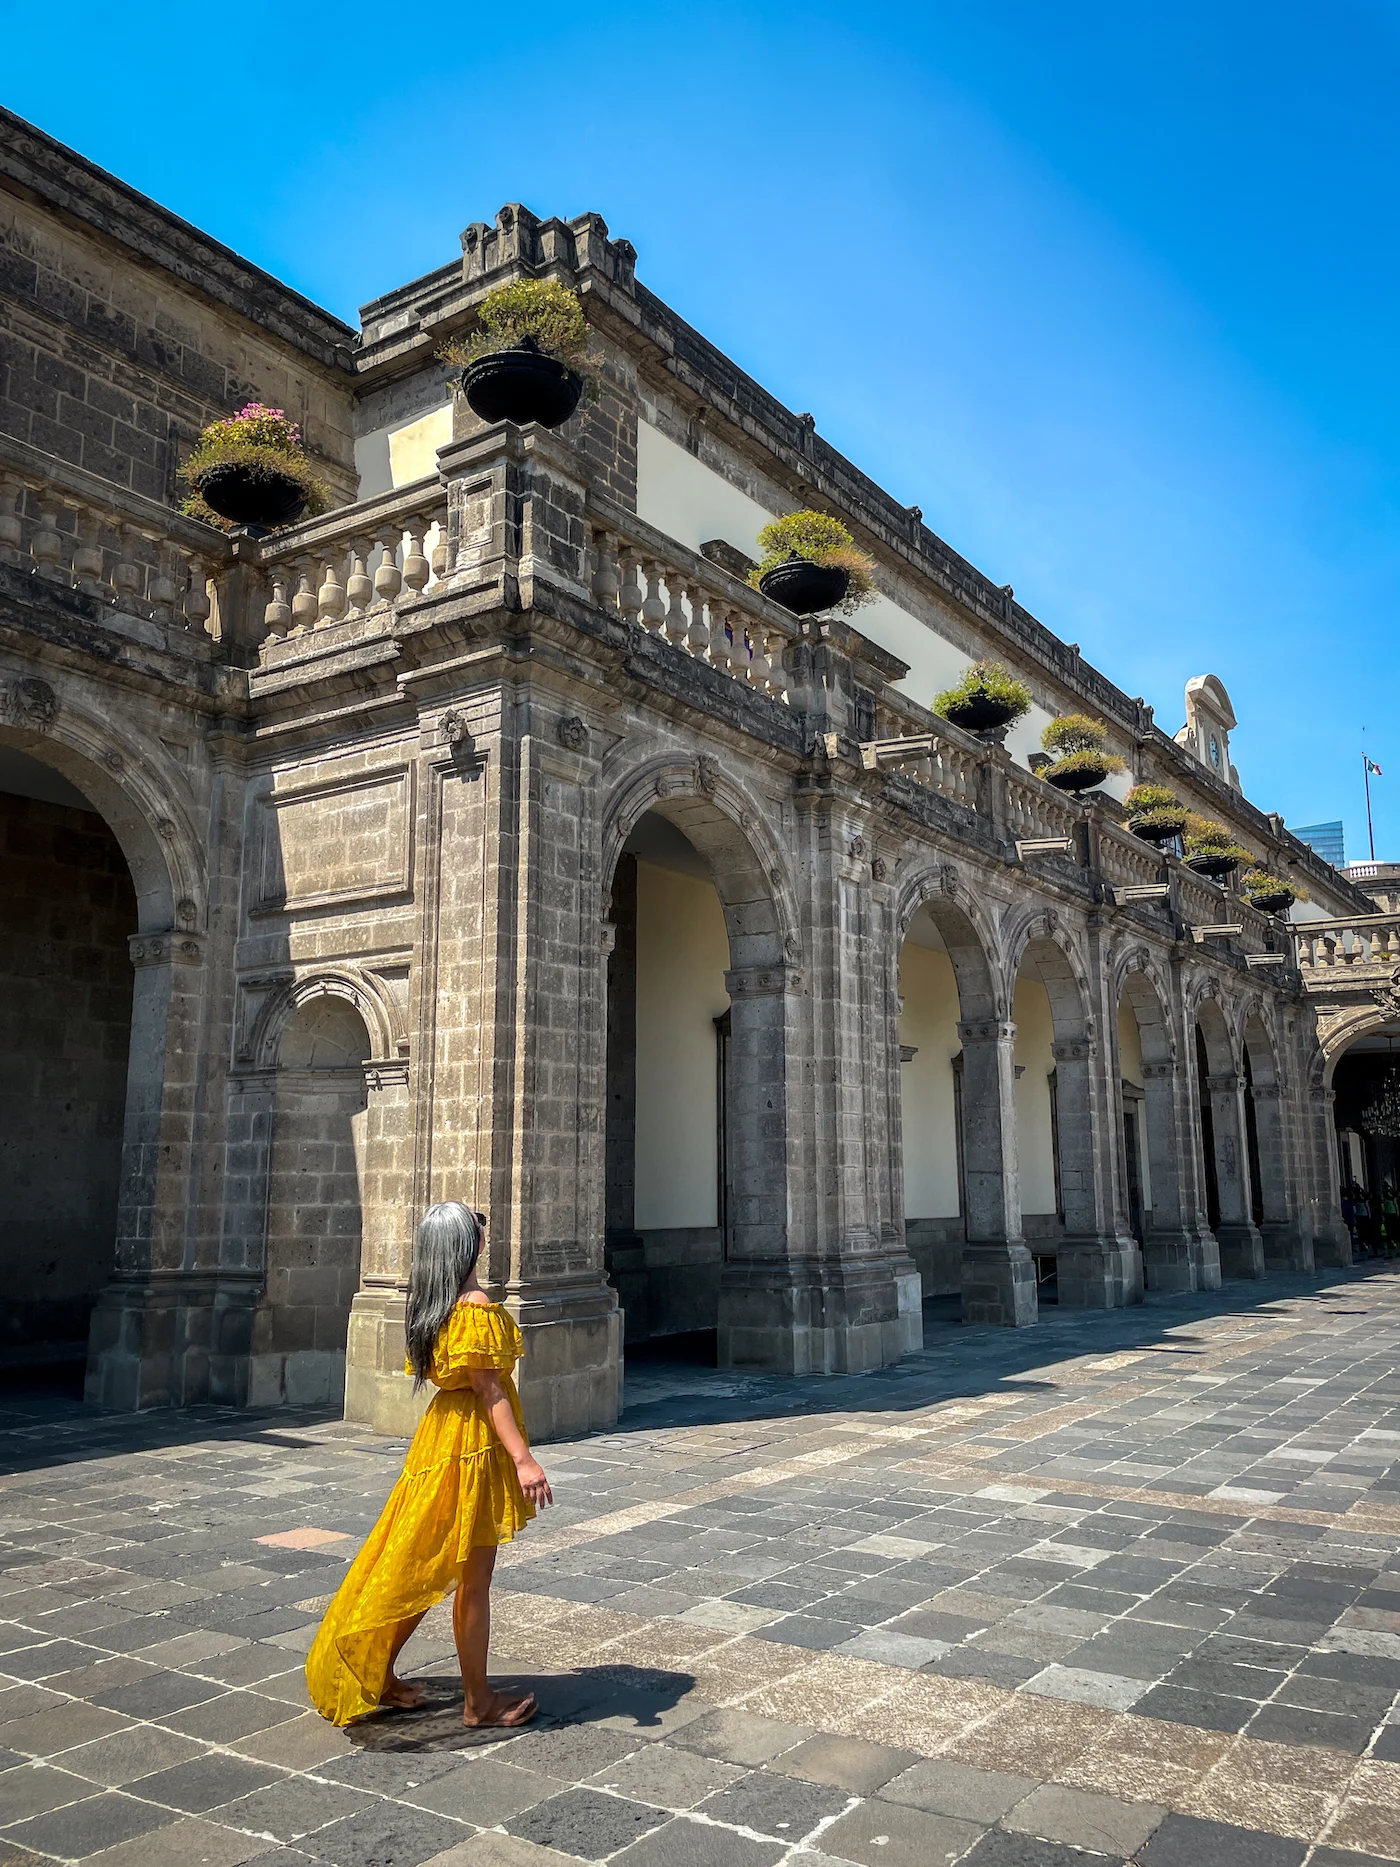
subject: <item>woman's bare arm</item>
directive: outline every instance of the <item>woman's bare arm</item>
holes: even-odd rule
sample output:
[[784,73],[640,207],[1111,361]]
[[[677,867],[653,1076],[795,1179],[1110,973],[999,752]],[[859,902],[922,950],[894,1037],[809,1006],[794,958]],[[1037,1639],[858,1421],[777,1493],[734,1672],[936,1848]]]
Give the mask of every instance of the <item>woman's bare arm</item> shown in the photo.
[[482,1402],[499,1440],[515,1464],[522,1488],[527,1498],[539,1507],[553,1503],[552,1492],[545,1474],[531,1452],[516,1422],[512,1408],[496,1371],[492,1369],[472,1369],[470,1373],[471,1384],[476,1395]]

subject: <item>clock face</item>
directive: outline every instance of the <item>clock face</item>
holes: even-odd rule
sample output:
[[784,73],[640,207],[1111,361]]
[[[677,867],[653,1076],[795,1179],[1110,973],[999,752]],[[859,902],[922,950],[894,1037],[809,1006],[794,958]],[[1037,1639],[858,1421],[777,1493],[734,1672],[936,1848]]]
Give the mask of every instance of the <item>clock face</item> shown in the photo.
[[1221,756],[1220,747],[1216,737],[1212,734],[1209,740],[1209,754],[1212,765],[1218,769],[1221,763]]

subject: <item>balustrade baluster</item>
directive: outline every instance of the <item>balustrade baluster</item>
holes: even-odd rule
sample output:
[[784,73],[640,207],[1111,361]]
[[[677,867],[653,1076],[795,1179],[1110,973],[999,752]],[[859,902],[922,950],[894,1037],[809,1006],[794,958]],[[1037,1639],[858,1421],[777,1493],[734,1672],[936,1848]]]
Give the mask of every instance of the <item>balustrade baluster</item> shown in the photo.
[[787,697],[787,675],[784,663],[786,639],[779,631],[768,631],[765,637],[765,656],[769,666],[768,691],[774,698],[785,702]]
[[207,561],[195,553],[181,551],[180,557],[185,567],[186,579],[181,605],[187,627],[193,633],[206,633],[212,608],[208,591],[209,571]]
[[613,542],[606,531],[598,529],[593,532],[594,564],[591,586],[595,600],[604,610],[613,611],[617,609],[621,583],[618,561]]
[[[410,526],[402,573],[403,582],[415,596],[420,595],[431,577],[431,567],[422,549],[422,531]],[[418,526],[418,521],[414,521],[414,526]]]
[[679,573],[667,573],[667,587],[670,599],[665,619],[665,632],[668,640],[678,647],[687,642],[689,623],[682,601],[687,592],[685,580]]
[[762,631],[752,624],[749,629],[750,643],[750,656],[747,669],[747,678],[750,684],[761,691],[766,690],[770,669],[770,665],[763,648],[764,636]]
[[430,564],[433,581],[440,581],[448,574],[449,544],[447,528],[444,521],[434,518],[433,523],[437,528],[437,537],[433,545],[430,556]]
[[333,559],[327,558],[324,562],[324,575],[317,594],[318,619],[327,623],[343,617],[346,607],[346,590],[340,579],[337,565]]
[[641,607],[642,624],[650,634],[659,635],[663,633],[667,615],[667,603],[662,595],[663,575],[663,566],[655,560],[642,560],[640,568],[646,579],[647,592]]
[[265,625],[270,635],[276,638],[284,637],[290,630],[292,623],[292,609],[287,599],[287,578],[277,575],[273,580],[271,600],[266,605],[264,616]]
[[66,575],[62,569],[63,537],[57,522],[59,508],[56,502],[44,497],[38,502],[36,510],[37,528],[31,539],[30,550],[34,565],[39,574],[51,578],[57,578]]
[[105,597],[107,590],[103,574],[103,556],[100,544],[100,522],[98,514],[90,509],[84,508],[79,511],[77,526],[77,540],[72,559],[73,579],[86,594]]
[[402,574],[398,566],[395,548],[392,543],[377,545],[373,548],[382,550],[384,554],[374,573],[373,586],[376,600],[392,603],[397,597],[403,585]]
[[156,539],[156,566],[148,584],[148,599],[155,619],[165,624],[171,624],[176,619],[177,586],[170,572],[170,562],[174,548],[164,539]]
[[637,555],[631,547],[624,544],[621,554],[622,583],[619,593],[619,604],[625,620],[630,624],[640,624],[644,595],[639,580],[641,569]]
[[355,614],[362,614],[374,600],[375,588],[373,580],[367,572],[366,560],[373,547],[370,542],[357,538],[353,543],[350,572],[346,584],[346,597],[349,610]]
[[714,610],[713,601],[703,589],[689,583],[686,590],[690,611],[690,619],[686,634],[686,644],[691,655],[698,660],[705,660],[711,648]]
[[712,602],[710,606],[710,629],[709,658],[712,665],[724,672],[732,672],[733,644],[731,638],[731,627],[737,628],[734,618],[735,613],[730,605],[721,599]]
[[135,525],[123,523],[119,528],[120,542],[118,560],[113,572],[112,583],[116,593],[118,606],[132,613],[138,613],[146,581],[146,573],[138,554],[141,534]]
[[294,561],[298,584],[291,605],[293,620],[292,634],[299,635],[314,628],[318,615],[317,598],[312,583],[315,568],[313,559],[303,556]]

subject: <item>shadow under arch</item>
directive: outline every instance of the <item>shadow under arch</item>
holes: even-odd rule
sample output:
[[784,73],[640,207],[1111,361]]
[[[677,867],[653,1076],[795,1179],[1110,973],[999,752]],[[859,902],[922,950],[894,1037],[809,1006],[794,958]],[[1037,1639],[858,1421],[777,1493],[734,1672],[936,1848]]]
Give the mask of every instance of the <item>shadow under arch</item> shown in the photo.
[[[131,919],[113,938],[113,978],[66,982],[56,976],[53,952],[43,962],[47,1022],[73,1021],[99,985],[109,1003],[124,1002],[119,1085],[112,1093],[113,1160],[101,1198],[101,1289],[91,1291],[86,1380],[88,1398],[124,1408],[143,1401],[140,1347],[122,1321],[129,1293],[158,1269],[178,1270],[185,1252],[195,1109],[185,1078],[197,1049],[203,941],[203,862],[179,799],[187,789],[181,772],[163,769],[160,749],[126,744],[107,723],[58,700],[43,681],[23,682],[24,717],[0,722],[0,748],[18,768],[45,772],[72,787],[118,850],[134,895]],[[100,1148],[96,1133],[79,1140],[72,1173],[80,1178],[89,1149]],[[83,1048],[62,1043],[54,1065]],[[6,889],[13,898],[16,877],[12,867]]]
[[1122,1151],[1130,1199],[1135,1150],[1141,1179],[1142,1208],[1140,1237],[1147,1290],[1218,1289],[1220,1282],[1218,1248],[1213,1233],[1202,1235],[1192,1221],[1190,1207],[1191,1184],[1184,1170],[1178,1049],[1170,1026],[1166,988],[1151,969],[1150,956],[1143,950],[1130,954],[1117,982],[1118,1017],[1126,1007],[1136,1029],[1142,1079],[1139,1093],[1134,1096],[1120,1045],[1119,1091],[1122,1098]]
[[1199,1124],[1199,1139],[1209,1224],[1218,1242],[1223,1276],[1261,1278],[1265,1273],[1263,1242],[1250,1208],[1250,1166],[1242,1043],[1238,1046],[1212,981],[1188,999],[1188,1027],[1192,1032]]

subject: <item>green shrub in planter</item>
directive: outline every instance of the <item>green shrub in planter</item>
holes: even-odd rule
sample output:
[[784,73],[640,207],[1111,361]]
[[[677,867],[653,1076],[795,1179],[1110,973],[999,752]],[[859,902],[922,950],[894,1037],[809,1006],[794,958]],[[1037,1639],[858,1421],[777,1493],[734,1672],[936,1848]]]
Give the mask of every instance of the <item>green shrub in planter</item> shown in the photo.
[[1086,791],[1103,782],[1108,774],[1125,770],[1124,761],[1118,756],[1103,750],[1108,728],[1102,723],[1082,714],[1068,714],[1052,720],[1042,733],[1042,746],[1046,751],[1057,755],[1051,764],[1042,768],[1038,775],[1057,788],[1074,793]]
[[1132,788],[1124,801],[1129,827],[1141,839],[1158,844],[1169,842],[1184,831],[1189,812],[1169,787],[1152,783],[1140,783]]
[[803,509],[768,522],[757,535],[762,560],[747,574],[750,585],[795,614],[815,614],[834,608],[849,616],[876,595],[872,560],[857,548],[852,534],[842,522],[826,513]]
[[235,415],[214,422],[202,430],[177,476],[189,488],[181,508],[186,514],[227,531],[247,524],[266,530],[327,511],[331,495],[305,456],[300,429],[282,410],[251,402]]
[[1295,901],[1309,899],[1305,889],[1274,876],[1262,868],[1257,867],[1249,869],[1242,878],[1241,892],[1250,905],[1266,913],[1280,914],[1286,912]]
[[972,665],[958,684],[934,697],[932,711],[965,730],[976,732],[992,731],[1008,726],[1027,712],[1032,704],[1032,696],[1026,684],[1014,677],[1004,665],[996,661],[982,660]]
[[557,280],[523,279],[501,286],[486,295],[477,306],[477,329],[469,338],[449,340],[438,353],[442,360],[464,368],[484,357],[516,346],[528,339],[539,353],[551,358],[587,381],[597,361],[589,351],[590,332],[579,296]]
[[1237,844],[1227,826],[1194,813],[1189,813],[1186,821],[1184,839],[1184,854],[1187,865],[1195,871],[1213,879],[1220,879],[1234,871],[1240,863],[1250,861],[1249,851]]

